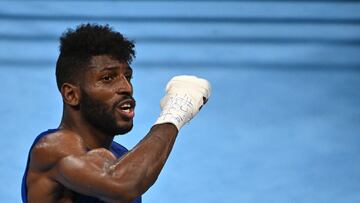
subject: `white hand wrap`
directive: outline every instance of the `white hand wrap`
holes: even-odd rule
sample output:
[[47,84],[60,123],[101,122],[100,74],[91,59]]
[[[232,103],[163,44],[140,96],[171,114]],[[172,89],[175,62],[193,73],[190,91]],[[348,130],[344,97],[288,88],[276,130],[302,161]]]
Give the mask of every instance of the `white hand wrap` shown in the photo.
[[206,102],[210,95],[211,91],[211,85],[207,80],[193,76],[182,75],[173,77],[168,83],[166,87],[166,94],[161,100],[160,104],[162,111],[160,115],[155,124],[168,123],[172,123],[177,126],[178,131],[186,123],[190,121],[198,112],[204,103],[204,98]]

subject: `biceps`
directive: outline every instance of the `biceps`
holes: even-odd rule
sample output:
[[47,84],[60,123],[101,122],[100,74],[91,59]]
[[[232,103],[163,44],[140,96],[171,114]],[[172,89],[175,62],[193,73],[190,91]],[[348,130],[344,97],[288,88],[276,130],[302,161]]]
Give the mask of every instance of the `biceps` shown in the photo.
[[109,174],[107,168],[111,167],[111,163],[105,159],[100,158],[102,157],[97,157],[86,155],[84,156],[69,156],[64,158],[57,164],[54,175],[55,179],[67,188],[76,192],[86,195],[96,197],[103,199],[119,199],[119,183],[112,178]]

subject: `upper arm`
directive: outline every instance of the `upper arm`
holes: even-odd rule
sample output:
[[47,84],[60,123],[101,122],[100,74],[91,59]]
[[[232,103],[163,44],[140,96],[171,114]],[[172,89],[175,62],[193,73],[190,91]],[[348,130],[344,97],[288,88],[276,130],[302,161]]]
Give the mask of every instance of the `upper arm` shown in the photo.
[[108,201],[126,199],[123,189],[126,183],[112,177],[111,172],[111,168],[116,161],[115,156],[109,151],[105,149],[98,149],[87,151],[81,139],[76,136],[70,135],[62,135],[60,136],[55,134],[47,136],[37,144],[33,148],[31,153],[30,170],[37,172],[48,174],[50,178],[67,188],[78,193],[99,198]]
[[123,198],[122,195],[121,186],[122,184],[123,187],[124,183],[121,184],[112,177],[110,173],[111,168],[116,160],[107,149],[97,149],[89,152],[83,155],[70,155],[63,158],[55,165],[52,175],[56,180],[69,189],[85,195],[97,197],[104,200],[117,199]]

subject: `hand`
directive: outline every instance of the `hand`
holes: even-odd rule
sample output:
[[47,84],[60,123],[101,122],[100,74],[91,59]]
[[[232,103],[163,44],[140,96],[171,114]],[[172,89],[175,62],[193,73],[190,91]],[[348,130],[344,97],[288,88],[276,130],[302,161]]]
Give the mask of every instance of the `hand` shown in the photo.
[[160,115],[155,124],[168,123],[172,123],[176,126],[178,130],[186,123],[190,121],[199,111],[201,107],[205,104],[209,97],[211,92],[211,87],[210,83],[206,80],[195,76],[182,75],[173,77],[168,83],[166,87],[166,94],[161,101],[160,104],[162,111]]

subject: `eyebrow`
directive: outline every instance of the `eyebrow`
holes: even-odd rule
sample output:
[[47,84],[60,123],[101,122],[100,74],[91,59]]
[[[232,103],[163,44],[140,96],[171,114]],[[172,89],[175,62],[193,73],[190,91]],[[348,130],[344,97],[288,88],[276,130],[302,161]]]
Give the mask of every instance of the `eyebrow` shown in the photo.
[[[119,66],[107,66],[109,67],[105,67],[100,70],[100,72],[107,71],[111,71],[119,68],[117,67]],[[133,71],[131,67],[129,66],[125,69],[127,69],[132,72]]]
[[100,70],[100,71],[104,71],[113,70],[119,68],[116,66],[107,66],[109,67],[105,67]]

